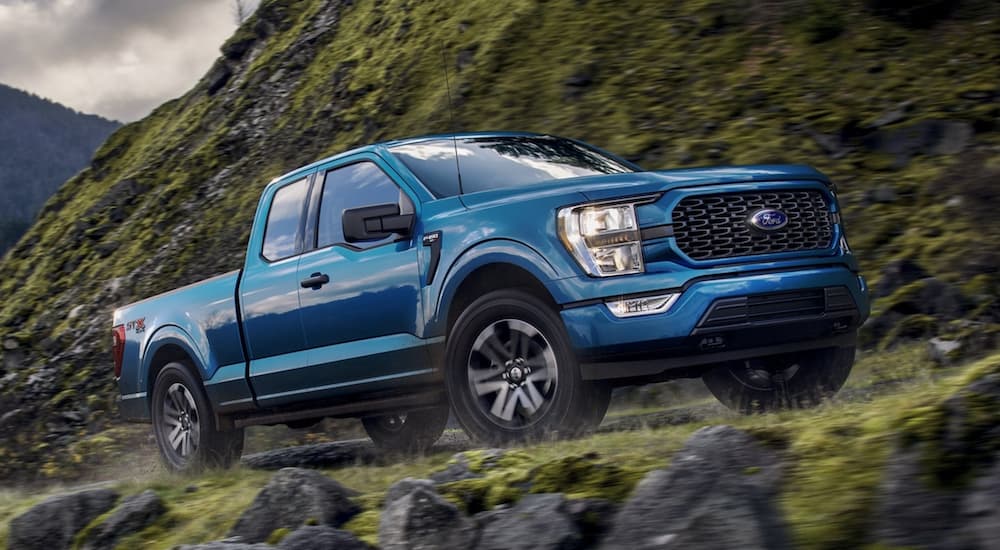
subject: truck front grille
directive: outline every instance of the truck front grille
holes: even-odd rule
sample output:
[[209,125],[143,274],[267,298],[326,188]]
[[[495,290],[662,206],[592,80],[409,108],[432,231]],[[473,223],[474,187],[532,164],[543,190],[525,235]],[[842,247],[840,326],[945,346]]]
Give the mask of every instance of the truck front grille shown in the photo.
[[[695,260],[709,260],[774,253],[823,249],[831,247],[833,235],[831,214],[825,197],[818,189],[745,193],[731,193],[692,196],[681,200],[673,211],[673,227],[677,245],[686,255]],[[750,225],[749,218],[756,212],[763,209],[778,209],[788,217],[787,225],[777,231],[769,232],[757,230]]]

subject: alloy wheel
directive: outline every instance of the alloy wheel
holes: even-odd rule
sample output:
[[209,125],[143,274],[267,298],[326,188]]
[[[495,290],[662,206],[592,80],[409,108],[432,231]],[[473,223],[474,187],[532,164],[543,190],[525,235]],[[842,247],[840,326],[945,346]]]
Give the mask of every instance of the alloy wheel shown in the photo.
[[493,423],[508,428],[522,428],[530,426],[543,417],[550,406],[557,390],[557,360],[551,345],[544,335],[534,325],[519,319],[503,319],[494,322],[482,329],[474,341],[468,358],[467,367],[469,387],[479,406]]

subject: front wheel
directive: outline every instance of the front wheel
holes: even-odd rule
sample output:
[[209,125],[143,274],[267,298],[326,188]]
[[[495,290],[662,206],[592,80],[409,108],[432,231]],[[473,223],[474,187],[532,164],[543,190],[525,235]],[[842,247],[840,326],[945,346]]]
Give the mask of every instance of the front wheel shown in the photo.
[[155,438],[164,464],[168,469],[181,472],[196,471],[209,467],[228,467],[238,460],[242,452],[244,441],[244,429],[226,430],[216,429],[210,405],[202,390],[201,385],[188,368],[179,363],[170,363],[161,370],[155,381],[152,399],[152,415]]
[[703,379],[707,387],[716,398],[728,407],[745,414],[759,413],[784,409],[811,407],[836,394],[846,382],[854,363],[855,347],[836,347],[736,361],[722,365],[705,373]]
[[446,403],[435,407],[396,414],[389,414],[363,418],[362,423],[367,433],[377,447],[386,450],[404,452],[422,452],[430,448],[439,439],[445,428],[449,417],[449,408]]
[[446,381],[449,396],[458,421],[472,438],[492,444],[501,444],[513,441],[535,440],[553,435],[571,437],[599,424],[611,400],[608,386],[582,380],[576,360],[561,320],[549,305],[531,294],[517,290],[501,290],[489,293],[476,300],[459,317],[450,332],[446,355]]

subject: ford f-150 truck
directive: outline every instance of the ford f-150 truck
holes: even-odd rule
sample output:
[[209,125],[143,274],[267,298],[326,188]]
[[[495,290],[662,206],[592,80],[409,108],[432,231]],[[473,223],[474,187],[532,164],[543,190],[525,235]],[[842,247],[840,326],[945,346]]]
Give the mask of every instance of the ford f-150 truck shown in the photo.
[[151,421],[164,463],[173,470],[228,464],[240,457],[245,426],[260,424],[306,426],[326,417],[359,417],[376,445],[397,449],[425,448],[441,435],[451,411],[470,437],[492,443],[580,433],[599,424],[607,410],[612,387],[699,376],[724,404],[747,413],[814,404],[840,390],[852,368],[857,328],[870,313],[866,286],[845,238],[834,187],[821,172],[799,165],[749,166],[650,171],[576,140],[527,133],[474,133],[404,139],[359,148],[290,172],[267,185],[260,199],[242,269],[124,307],[114,313],[114,364],[124,418]]

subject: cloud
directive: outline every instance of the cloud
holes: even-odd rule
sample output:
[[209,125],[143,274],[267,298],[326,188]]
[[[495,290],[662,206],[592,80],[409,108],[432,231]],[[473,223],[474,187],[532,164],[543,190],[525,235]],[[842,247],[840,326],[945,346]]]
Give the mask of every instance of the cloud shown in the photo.
[[232,0],[0,0],[0,82],[30,91],[84,112],[91,112],[123,121],[139,119],[162,102],[182,94],[195,84],[219,55],[218,48],[235,30]]

